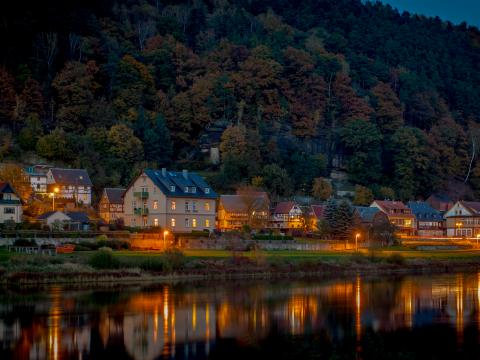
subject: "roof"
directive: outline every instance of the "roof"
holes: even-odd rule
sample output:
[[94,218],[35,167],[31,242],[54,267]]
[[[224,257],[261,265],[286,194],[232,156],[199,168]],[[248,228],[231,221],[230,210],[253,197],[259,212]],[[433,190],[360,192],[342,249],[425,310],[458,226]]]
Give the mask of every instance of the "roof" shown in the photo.
[[369,222],[373,222],[374,218],[376,214],[381,212],[381,210],[375,207],[355,206],[355,210],[358,214],[360,217],[362,221]]
[[430,206],[427,202],[419,201],[411,201],[406,205],[411,209],[413,214],[416,216],[417,220],[422,221],[442,221],[442,216],[441,212],[437,210]]
[[92,183],[89,177],[88,172],[84,169],[71,169],[55,168],[50,169],[53,178],[55,183],[62,184],[66,184],[78,186],[92,186]]
[[[184,171],[182,172],[177,172],[167,171],[164,169],[160,170],[148,169],[143,172],[153,181],[153,182],[166,196],[175,197],[202,198],[216,199],[218,196],[206,182],[203,178],[196,173],[192,173]],[[172,186],[174,187],[174,191],[170,191]],[[188,192],[184,191],[188,186]],[[192,188],[195,188],[195,192],[192,192]]]
[[286,214],[290,213],[290,212],[295,205],[296,207],[296,203],[292,201],[288,201],[286,202],[282,202],[278,203],[274,210],[274,214]]
[[72,220],[72,222],[86,223],[90,221],[90,220],[87,214],[83,212],[64,212],[60,211],[56,210],[58,211],[49,211],[42,214],[38,216],[37,217],[38,220],[45,220],[47,219],[54,214],[58,212],[58,213],[62,213]]
[[436,193],[438,194],[433,194],[426,200],[432,199],[436,200],[440,202],[445,202],[449,203],[453,202],[453,199],[449,196],[446,194],[440,194]]
[[326,206],[324,205],[311,205],[311,208],[314,216],[318,219],[322,219],[324,216]]
[[385,210],[409,210],[409,209],[403,202],[399,201],[395,201],[383,200],[384,201],[378,200],[373,201]]
[[268,207],[268,197],[266,193],[258,192],[259,193],[249,194],[225,195],[220,195],[220,202],[225,210],[230,213],[247,213],[249,209],[258,210],[263,207],[261,206]]
[[464,201],[460,201],[461,204],[467,209],[473,213],[476,214],[480,213],[480,202],[474,202]]
[[8,182],[0,181],[0,193],[15,193],[15,191],[12,186]]
[[104,188],[104,193],[110,203],[121,204],[123,203],[123,195],[126,189],[122,188]]

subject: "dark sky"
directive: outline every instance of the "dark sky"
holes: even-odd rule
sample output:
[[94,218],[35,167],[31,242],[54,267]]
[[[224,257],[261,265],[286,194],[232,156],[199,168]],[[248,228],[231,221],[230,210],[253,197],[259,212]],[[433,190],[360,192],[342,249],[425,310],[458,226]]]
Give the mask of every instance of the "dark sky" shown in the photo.
[[432,16],[438,16],[443,19],[452,21],[454,23],[459,23],[465,20],[468,24],[473,25],[480,26],[480,0],[380,0],[386,3],[388,3],[400,10],[406,10],[412,13],[417,13]]

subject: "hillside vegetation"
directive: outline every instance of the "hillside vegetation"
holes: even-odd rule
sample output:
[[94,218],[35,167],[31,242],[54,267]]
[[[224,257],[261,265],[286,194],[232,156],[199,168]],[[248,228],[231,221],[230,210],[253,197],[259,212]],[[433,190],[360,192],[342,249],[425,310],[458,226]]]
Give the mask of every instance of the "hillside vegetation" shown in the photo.
[[[273,195],[310,194],[315,178],[326,177],[332,167],[346,170],[352,183],[370,188],[376,196],[394,193],[400,200],[426,196],[435,191],[460,191],[468,197],[480,192],[480,161],[476,161],[480,143],[480,30],[463,24],[456,26],[440,19],[401,14],[389,6],[355,0],[221,0],[169,1],[161,0],[49,1],[43,2],[18,0],[0,12],[0,124],[0,159],[28,162],[43,161],[88,169],[97,188],[127,184],[144,166],[213,171],[211,180],[218,190],[229,190],[242,183],[265,188]],[[221,133],[221,164],[212,165],[200,150],[217,144]]]

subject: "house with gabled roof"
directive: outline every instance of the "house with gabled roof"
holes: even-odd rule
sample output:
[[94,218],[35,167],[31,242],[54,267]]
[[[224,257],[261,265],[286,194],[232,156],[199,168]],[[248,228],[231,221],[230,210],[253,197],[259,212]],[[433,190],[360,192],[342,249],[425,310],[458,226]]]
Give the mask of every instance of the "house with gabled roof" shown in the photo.
[[104,188],[99,203],[98,208],[100,217],[107,223],[113,223],[123,218],[123,195],[125,192],[125,188]]
[[444,223],[442,213],[431,206],[426,202],[422,201],[411,201],[406,204],[412,211],[416,218],[417,230],[417,235],[425,237],[440,237],[444,235],[444,231],[443,226]]
[[433,208],[443,213],[447,212],[455,203],[455,201],[449,196],[445,194],[437,193],[433,194],[427,198],[426,203],[427,203]]
[[208,230],[212,232],[215,228],[217,195],[210,186],[200,175],[184,170],[181,172],[168,171],[164,168],[160,170],[150,169],[144,170],[127,188],[123,196],[124,206],[124,220],[126,226],[143,228],[158,227],[175,232],[190,232],[194,230]]
[[80,204],[91,205],[92,197],[92,187],[93,185],[86,170],[82,169],[52,168],[47,171],[47,191],[51,193],[55,192],[55,197],[75,202],[75,204]]
[[285,201],[277,204],[273,210],[270,220],[270,228],[275,229],[287,231],[289,230],[302,229],[305,227],[305,220],[302,211],[300,207],[296,202],[292,201]]
[[320,204],[313,204],[308,207],[304,212],[306,214],[305,218],[305,222],[308,230],[311,231],[318,231],[319,229],[319,222],[323,220],[324,218],[326,205]]
[[480,202],[464,201],[457,201],[444,215],[446,232],[448,237],[475,237],[480,234]]
[[268,221],[269,215],[270,203],[269,198],[266,192],[254,191],[250,192],[242,192],[232,195],[221,195],[219,199],[217,219],[217,228],[221,231],[240,230],[245,226],[255,229],[261,229],[265,227]]
[[91,221],[88,215],[84,212],[72,212],[52,211],[48,211],[37,216],[36,221],[48,227],[52,230],[61,231],[65,230],[74,231],[88,231],[90,228],[90,223]]
[[369,206],[377,208],[386,214],[391,224],[396,226],[398,235],[406,235],[411,236],[416,234],[416,219],[412,212],[403,202],[399,201],[392,201],[386,200],[382,201],[376,200]]
[[17,223],[21,223],[23,214],[22,207],[22,201],[20,197],[9,183],[0,181],[0,223],[4,223],[10,221]]

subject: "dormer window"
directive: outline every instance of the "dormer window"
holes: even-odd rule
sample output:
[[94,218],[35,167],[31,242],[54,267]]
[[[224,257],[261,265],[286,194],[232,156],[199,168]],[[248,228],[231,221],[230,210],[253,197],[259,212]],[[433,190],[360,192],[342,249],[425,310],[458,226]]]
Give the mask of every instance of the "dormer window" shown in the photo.
[[175,192],[175,187],[173,184],[171,187],[170,185],[170,190],[171,192]]
[[192,187],[191,190],[192,193],[196,193],[196,187]]
[[204,190],[205,194],[209,194],[210,193],[210,189],[209,188],[205,188],[205,192]]
[[188,193],[189,192],[189,188],[187,187],[185,187],[184,190],[185,193]]

